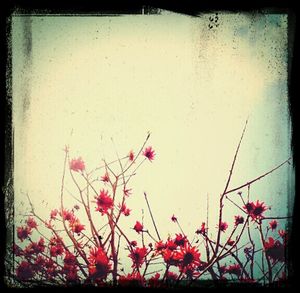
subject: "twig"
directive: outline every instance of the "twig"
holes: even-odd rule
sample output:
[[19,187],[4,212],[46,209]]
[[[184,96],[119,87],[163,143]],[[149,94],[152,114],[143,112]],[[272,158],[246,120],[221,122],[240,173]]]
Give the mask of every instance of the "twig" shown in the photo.
[[238,190],[244,187],[248,186],[261,179],[269,174],[273,172],[291,160],[291,157],[285,161],[271,170],[259,176],[254,179],[253,179],[242,185],[232,189],[225,192],[225,194],[228,194]]
[[157,235],[159,240],[161,240],[156,224],[151,210],[150,206],[148,201],[146,192],[144,192],[144,195],[147,205],[152,221],[153,224]]

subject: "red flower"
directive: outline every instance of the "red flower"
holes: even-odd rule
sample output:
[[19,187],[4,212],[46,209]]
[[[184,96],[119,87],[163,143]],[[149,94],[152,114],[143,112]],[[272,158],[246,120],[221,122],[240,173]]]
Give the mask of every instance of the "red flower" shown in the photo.
[[177,222],[177,217],[175,217],[174,213],[173,216],[172,215],[171,219],[173,222]]
[[221,222],[219,226],[219,229],[223,232],[225,232],[228,227],[228,224],[225,222]]
[[132,194],[131,190],[133,189],[125,189],[124,187],[123,191],[125,196],[130,197],[128,196]]
[[243,217],[238,215],[239,216],[235,216],[235,226],[239,226],[237,225],[242,224],[244,223],[244,218]]
[[229,239],[227,242],[228,245],[233,246],[235,242],[234,240]]
[[57,257],[58,255],[62,255],[64,251],[63,247],[60,245],[55,245],[51,247],[50,250],[50,255],[53,257]]
[[134,159],[134,152],[132,150],[130,151],[128,156],[130,161],[133,161]]
[[45,243],[44,238],[40,237],[40,238],[37,244],[38,246],[39,253],[40,252],[44,252],[45,248],[44,241]]
[[32,267],[33,267],[34,271],[39,271],[43,269],[45,265],[45,259],[40,255],[38,255]]
[[76,258],[75,255],[74,255],[71,253],[67,251],[66,252],[64,260],[64,264],[70,266],[74,266],[76,262]]
[[263,217],[262,213],[267,210],[267,208],[264,204],[264,202],[262,202],[260,203],[258,199],[256,202],[257,203],[251,202],[249,202],[242,208],[246,209],[246,210],[252,218],[253,219],[259,219],[263,218]]
[[81,224],[79,220],[80,219],[72,219],[74,220],[70,221],[69,225],[71,229],[74,233],[81,234],[79,233],[83,230],[85,230],[84,225]]
[[141,267],[144,262],[144,259],[147,253],[147,248],[145,247],[140,248],[136,247],[128,256],[132,259],[133,265],[132,263],[132,268],[137,268]]
[[187,241],[186,236],[184,236],[181,234],[176,234],[176,238],[174,239],[174,243],[178,246],[184,246],[184,245]]
[[139,233],[143,231],[143,225],[138,221],[136,221],[136,223],[133,228],[137,233]]
[[58,211],[59,210],[55,209],[51,211],[50,215],[51,219],[55,219],[58,213]]
[[267,256],[271,258],[274,261],[272,262],[279,261],[284,262],[285,260],[285,251],[284,246],[280,241],[276,240],[276,241],[271,237],[268,238],[269,241],[265,241],[264,244],[264,248]]
[[101,181],[105,182],[109,182],[109,174],[107,172],[103,175],[105,176],[101,176]]
[[169,249],[165,249],[163,252],[163,258],[166,264],[170,265],[174,265],[176,266],[178,265],[180,261],[178,255],[179,254],[175,252],[177,251],[172,251]]
[[90,254],[88,258],[89,262],[90,262],[89,267],[89,273],[91,277],[95,279],[99,278],[102,279],[106,278],[108,274],[111,267],[110,263],[109,265],[109,260],[106,254],[103,250],[102,248],[98,247],[99,248],[94,248],[90,250]]
[[166,243],[165,245],[161,239],[160,241],[155,243],[155,248],[157,253],[159,253],[164,249],[166,248]]
[[175,242],[176,241],[172,239],[168,239],[166,243],[166,248],[172,251],[177,249],[177,245],[178,246]]
[[108,213],[108,209],[111,209],[113,206],[113,199],[108,195],[108,191],[105,191],[103,188],[100,192],[100,196],[99,194],[98,197],[95,197],[97,201],[97,206],[96,211],[99,211],[103,215]]
[[83,171],[85,169],[85,165],[83,160],[82,160],[80,156],[79,158],[75,159],[72,159],[70,163],[70,169],[76,172],[81,171]]
[[151,161],[154,160],[155,153],[151,146],[148,147],[144,149],[146,150],[144,150],[143,155]]
[[184,247],[181,247],[181,248],[177,256],[180,261],[180,265],[184,267],[190,266],[188,267],[190,267],[194,265],[199,265],[200,263],[200,254],[196,247],[191,247],[186,243]]
[[130,242],[131,246],[135,247],[136,245],[137,247],[137,242],[134,240]]
[[128,286],[133,287],[139,287],[144,286],[145,282],[145,280],[143,276],[141,276],[139,272],[134,272],[125,276],[120,276],[118,280],[119,285],[124,287]]
[[264,202],[259,203],[258,199],[256,203],[256,204],[253,205],[254,208],[252,212],[251,211],[251,216],[254,218],[261,218],[263,217],[262,213],[267,210],[267,208],[264,204]]
[[30,235],[31,235],[32,232],[30,227],[24,226],[22,227],[17,227],[17,236],[21,241],[22,242]]
[[205,227],[205,223],[204,221],[201,225],[201,228],[196,230],[196,232],[194,233],[199,234],[206,235],[207,229]]
[[241,274],[241,268],[239,264],[233,264],[235,265],[230,265],[226,270],[227,273],[234,274],[238,276]]
[[278,225],[278,222],[275,220],[273,220],[269,222],[269,225],[272,231],[276,229]]
[[288,233],[286,231],[282,230],[278,230],[278,235],[283,239],[284,243],[286,243],[288,238]]
[[31,265],[27,262],[26,261],[22,261],[18,267],[17,267],[16,271],[16,275],[18,279],[23,280],[27,280],[31,279],[34,275],[34,273]]
[[75,218],[74,213],[71,211],[66,210],[64,209],[62,213],[62,216],[60,211],[60,214],[65,221],[73,221]]
[[125,203],[124,202],[121,206],[119,203],[119,207],[121,212],[122,213],[126,216],[129,216],[131,211],[131,210],[126,207]]
[[250,203],[249,201],[243,208],[250,214],[254,208],[254,206],[253,202]]
[[49,243],[51,246],[54,245],[61,245],[63,242],[61,238],[59,237],[52,237],[49,242]]
[[33,219],[35,218],[29,217],[26,222],[28,226],[28,227],[32,229],[37,228],[37,224],[35,220]]
[[37,242],[32,242],[25,248],[24,252],[27,257],[28,257],[33,254],[37,254],[45,251],[44,239],[43,238],[39,238],[41,239]]
[[64,265],[64,273],[66,274],[66,278],[68,282],[73,282],[78,281],[78,273],[77,275],[78,270],[77,266],[72,266],[74,265],[68,266],[70,265]]

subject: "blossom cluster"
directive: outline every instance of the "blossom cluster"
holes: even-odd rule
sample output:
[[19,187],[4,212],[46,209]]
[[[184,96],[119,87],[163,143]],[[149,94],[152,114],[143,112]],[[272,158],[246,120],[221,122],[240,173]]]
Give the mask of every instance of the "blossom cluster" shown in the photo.
[[[213,226],[200,220],[194,235],[188,235],[182,230],[177,216],[173,215],[170,222],[177,225],[179,232],[161,239],[146,196],[147,205],[150,211],[154,228],[145,226],[141,219],[132,219],[132,227],[122,227],[120,217],[132,217],[127,198],[135,193],[129,184],[130,180],[145,161],[153,162],[156,154],[151,146],[144,147],[149,135],[142,147],[137,153],[132,150],[125,156],[109,163],[104,160],[102,165],[91,171],[87,172],[87,165],[81,157],[70,159],[68,147],[65,151],[68,167],[64,166],[64,177],[68,170],[71,178],[78,191],[77,203],[71,207],[65,208],[62,194],[60,206],[50,211],[48,219],[42,219],[33,209],[25,224],[16,227],[16,240],[13,246],[13,252],[15,256],[15,277],[19,282],[32,284],[45,282],[62,285],[75,284],[86,286],[137,286],[154,288],[176,286],[183,282],[186,286],[195,284],[200,280],[210,278],[215,281],[227,282],[232,281],[245,283],[270,282],[280,282],[285,279],[286,253],[288,242],[288,232],[280,228],[281,224],[276,218],[266,217],[269,209],[263,201],[251,201],[248,193],[247,201],[239,190],[238,194],[243,203],[234,202],[240,212],[230,220],[225,221],[223,215],[225,192],[221,197],[219,209],[220,215]],[[125,261],[121,257],[120,249],[124,249],[131,264],[129,271],[125,272],[124,267]],[[258,266],[262,272],[259,277],[254,271],[254,267],[259,261],[263,262]],[[251,236],[256,231],[260,241],[260,249],[256,240]],[[136,238],[128,235],[128,228],[134,231]],[[79,178],[86,183],[80,187]],[[84,214],[87,220],[80,220]]]

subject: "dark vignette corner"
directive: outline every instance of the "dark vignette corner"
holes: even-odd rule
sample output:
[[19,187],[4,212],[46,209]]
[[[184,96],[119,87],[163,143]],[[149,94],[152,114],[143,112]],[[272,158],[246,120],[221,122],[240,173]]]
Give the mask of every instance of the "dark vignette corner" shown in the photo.
[[[120,5],[113,6],[113,4],[78,4],[74,1],[72,6],[66,1],[62,2],[48,1],[26,1],[25,5],[12,0],[10,6],[0,10],[2,14],[1,23],[1,34],[2,38],[1,47],[2,64],[1,77],[1,88],[3,92],[1,100],[1,135],[3,136],[2,171],[1,189],[3,194],[1,202],[1,218],[4,237],[1,237],[1,246],[6,249],[1,249],[1,286],[3,282],[5,287],[9,285],[5,278],[9,273],[7,260],[9,256],[6,251],[8,243],[12,244],[14,210],[13,205],[13,137],[12,112],[11,61],[11,41],[10,36],[11,14],[16,11],[21,14],[61,14],[71,16],[75,14],[96,15],[113,15],[117,16],[123,14],[155,14],[159,13],[160,9],[164,9],[192,16],[197,16],[204,12],[219,10],[254,13],[261,12],[266,13],[270,12],[275,13],[288,13],[289,34],[288,43],[288,84],[290,112],[292,127],[292,139],[291,144],[292,148],[296,179],[297,179],[297,148],[296,138],[297,132],[296,121],[297,115],[296,96],[297,88],[296,84],[297,72],[297,65],[298,57],[296,52],[299,47],[298,42],[297,19],[297,9],[288,0],[283,3],[274,3],[274,1],[252,1],[243,6],[240,1],[230,1],[226,4],[216,1],[212,2],[204,1],[199,4],[185,2],[180,4],[170,1],[153,1],[153,3],[137,4],[137,1],[133,1],[129,4],[124,2]],[[293,211],[293,219],[290,224],[290,229],[291,233],[289,245],[288,263],[290,275],[288,282],[288,288],[297,287],[298,265],[298,256],[296,236],[299,226],[299,216],[297,210],[299,204],[298,193],[298,185],[296,180],[295,186],[296,190]],[[93,288],[86,289],[93,291]]]

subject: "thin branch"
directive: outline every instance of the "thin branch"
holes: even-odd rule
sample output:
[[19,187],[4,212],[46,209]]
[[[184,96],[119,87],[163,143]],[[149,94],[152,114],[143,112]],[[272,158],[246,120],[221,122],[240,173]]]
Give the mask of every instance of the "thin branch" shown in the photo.
[[271,170],[255,178],[240,186],[227,191],[223,194],[228,194],[243,188],[250,185],[266,176],[271,173],[278,169],[279,168],[283,165],[287,163],[291,160],[291,157],[285,161]]
[[146,192],[144,192],[144,195],[148,208],[152,221],[153,224],[157,235],[159,240],[161,240],[156,224],[151,210],[150,206],[148,201]]

